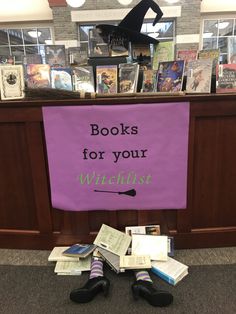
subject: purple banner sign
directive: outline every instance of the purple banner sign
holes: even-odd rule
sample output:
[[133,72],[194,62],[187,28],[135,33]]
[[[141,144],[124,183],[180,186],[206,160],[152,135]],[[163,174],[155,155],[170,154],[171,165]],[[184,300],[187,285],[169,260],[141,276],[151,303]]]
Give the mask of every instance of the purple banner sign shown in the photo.
[[53,207],[65,210],[77,211],[90,210],[161,209],[177,209],[186,208],[187,180],[188,133],[189,121],[189,102],[181,103],[168,103],[125,105],[58,107],[43,107],[43,113],[49,168],[52,202]]

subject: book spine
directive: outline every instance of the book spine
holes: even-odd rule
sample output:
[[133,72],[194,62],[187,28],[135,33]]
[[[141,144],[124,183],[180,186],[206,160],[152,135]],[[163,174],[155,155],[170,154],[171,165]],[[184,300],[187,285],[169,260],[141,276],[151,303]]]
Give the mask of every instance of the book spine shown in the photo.
[[175,280],[166,274],[157,269],[158,268],[152,267],[151,270],[153,273],[161,278],[165,281],[172,285],[175,285],[176,284]]

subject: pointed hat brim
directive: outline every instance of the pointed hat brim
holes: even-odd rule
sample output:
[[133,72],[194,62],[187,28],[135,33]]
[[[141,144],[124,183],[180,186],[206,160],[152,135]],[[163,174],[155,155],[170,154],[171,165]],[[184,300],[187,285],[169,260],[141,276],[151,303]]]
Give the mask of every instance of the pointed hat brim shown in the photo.
[[119,26],[112,25],[106,24],[100,24],[96,26],[96,27],[100,35],[104,38],[108,38],[110,37],[115,38],[120,37],[124,38],[133,43],[142,43],[151,44],[149,43],[155,44],[159,43],[159,40],[139,32],[126,28]]

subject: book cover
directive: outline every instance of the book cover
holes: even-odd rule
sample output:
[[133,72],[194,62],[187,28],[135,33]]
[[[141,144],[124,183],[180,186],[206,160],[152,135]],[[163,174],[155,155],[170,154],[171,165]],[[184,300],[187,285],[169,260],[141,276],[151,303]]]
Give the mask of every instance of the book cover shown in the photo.
[[212,69],[212,74],[215,75],[216,73],[216,65],[219,64],[220,50],[218,49],[210,49],[206,50],[200,50],[198,53],[198,59],[208,59],[213,60]]
[[80,46],[78,47],[69,47],[68,50],[69,64],[72,65],[87,65],[88,63],[88,44],[86,43],[80,43]]
[[209,93],[211,92],[211,88],[212,68],[213,60],[209,59],[200,59],[202,60],[197,60],[189,61],[188,68],[186,83],[186,92],[189,93]]
[[103,224],[102,225],[94,241],[94,244],[115,254],[119,256],[125,255],[129,246],[131,242],[131,237],[128,235],[107,225]]
[[133,93],[137,91],[137,87],[139,71],[139,64],[137,63],[121,63],[123,64],[119,64],[119,92],[122,93]]
[[197,59],[198,55],[198,50],[194,49],[189,49],[191,50],[178,50],[177,52],[176,59],[179,60],[184,60],[185,62],[184,75],[187,75],[188,67],[189,60],[190,61],[192,61]]
[[63,45],[45,45],[45,57],[46,63],[50,65],[52,67],[65,67],[66,65],[66,61],[65,46]]
[[95,92],[94,79],[93,67],[91,66],[75,66],[77,67],[72,67],[72,76],[73,86],[73,90],[77,91],[90,92]]
[[154,45],[153,50],[152,64],[152,68],[153,70],[157,70],[159,66],[159,62],[163,62],[172,61],[175,59],[174,54],[174,45],[173,41],[166,41],[164,42],[160,42],[156,45]]
[[120,268],[127,269],[135,269],[133,270],[142,269],[148,269],[152,267],[151,264],[150,256],[146,255],[127,255],[123,256],[120,256]]
[[90,254],[95,250],[96,246],[92,244],[74,244],[62,252],[62,255],[72,257],[77,257],[84,258],[88,256]]
[[143,70],[143,76],[142,87],[141,91],[144,92],[156,92],[157,82],[157,72],[156,70],[148,69],[147,70]]
[[129,41],[125,38],[121,36],[112,36],[109,38],[110,48],[110,54],[112,57],[123,56],[128,56],[129,54]]
[[184,61],[182,60],[177,60],[175,61],[163,62],[159,62],[158,74],[157,83],[157,91],[164,92],[177,92],[182,90],[183,78],[184,65]]
[[236,63],[232,63],[234,64],[222,64],[217,66],[216,71],[216,93],[236,93]]
[[96,66],[96,92],[102,94],[112,94],[117,93],[118,84],[116,83],[118,82],[117,77],[117,65],[107,65],[105,66]]
[[47,64],[27,64],[26,67],[26,82],[28,87],[31,88],[48,88],[51,86],[50,79],[50,66]]
[[70,261],[79,261],[79,257],[72,257],[66,256],[62,254],[65,250],[69,248],[68,246],[64,246],[62,247],[54,247],[50,254],[48,258],[49,263],[50,262],[65,261],[63,262]]
[[7,100],[20,99],[24,98],[24,79],[23,66],[21,65],[3,65],[1,66],[0,67],[0,85],[1,99],[3,100]]
[[158,236],[149,235],[133,234],[132,237],[132,255],[149,255],[151,259],[152,260],[165,261],[167,260],[168,250],[168,237],[163,235]]
[[150,44],[146,43],[148,44],[142,43],[144,44],[132,43],[131,46],[131,50],[132,58],[133,62],[143,62],[147,64],[150,63],[151,59],[151,55]]
[[188,266],[170,257],[168,257],[166,262],[153,261],[151,262],[152,266],[151,271],[155,274],[167,282],[172,285],[175,285],[185,277],[188,273]]
[[7,64],[11,65],[15,65],[15,56],[0,56],[0,65],[9,65]]
[[23,55],[22,58],[22,62],[24,65],[31,64],[40,64],[44,63],[42,61],[42,56],[39,54],[26,54],[28,55]]
[[227,46],[227,54],[228,64],[236,64],[236,37],[228,37],[227,40],[228,41]]
[[65,90],[72,91],[72,77],[71,68],[63,67],[57,67],[55,68],[51,68],[51,86],[52,88]]
[[98,30],[95,28],[89,30],[89,56],[92,57],[105,57],[109,56],[109,45],[105,42],[104,42],[102,38],[99,34]]
[[129,226],[125,227],[125,233],[131,236],[134,234],[141,234],[156,235],[160,235],[160,225],[147,225],[143,226]]

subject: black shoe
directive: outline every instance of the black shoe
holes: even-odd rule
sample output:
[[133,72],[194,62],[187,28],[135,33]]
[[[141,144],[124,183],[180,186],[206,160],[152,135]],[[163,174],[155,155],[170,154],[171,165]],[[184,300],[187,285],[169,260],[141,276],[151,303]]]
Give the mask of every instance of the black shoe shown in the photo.
[[149,304],[153,306],[157,306],[162,307],[170,305],[173,301],[173,297],[171,293],[167,292],[168,291],[159,290],[154,287],[152,282],[142,280],[138,280],[133,283],[132,288],[132,292],[135,299],[137,299],[140,297],[142,297],[147,300]]
[[109,280],[105,277],[104,276],[100,276],[88,280],[85,285],[81,288],[76,289],[70,292],[70,299],[75,302],[80,303],[86,303],[91,301],[98,293],[103,292],[104,296],[107,296],[109,290],[110,284]]

